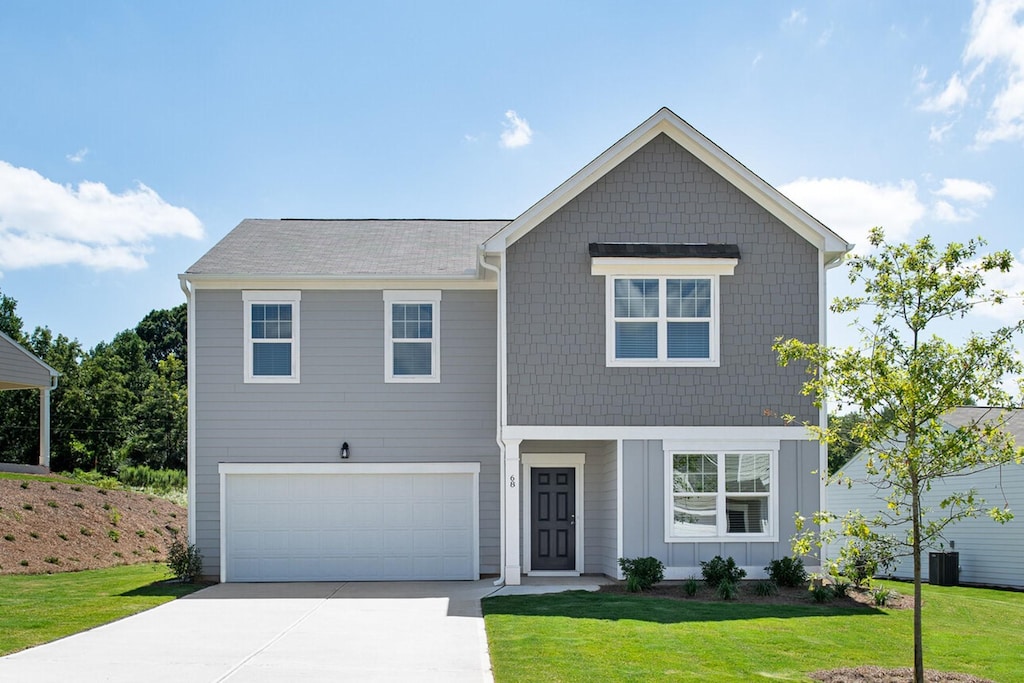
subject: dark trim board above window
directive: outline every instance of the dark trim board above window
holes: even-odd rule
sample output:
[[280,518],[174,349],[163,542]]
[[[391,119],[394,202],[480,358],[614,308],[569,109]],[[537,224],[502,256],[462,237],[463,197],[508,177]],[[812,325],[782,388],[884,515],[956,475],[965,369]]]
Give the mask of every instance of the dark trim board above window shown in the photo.
[[591,257],[610,258],[685,258],[740,259],[739,246],[734,244],[720,244],[660,243],[589,243],[589,253]]

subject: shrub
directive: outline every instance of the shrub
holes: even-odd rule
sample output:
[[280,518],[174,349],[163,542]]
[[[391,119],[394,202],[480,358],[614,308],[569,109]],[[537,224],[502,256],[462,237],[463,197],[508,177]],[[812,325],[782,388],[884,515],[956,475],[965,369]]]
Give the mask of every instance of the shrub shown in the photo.
[[60,538],[65,541],[68,541],[68,535],[62,532],[58,532],[57,535]]
[[619,558],[618,563],[626,578],[626,589],[631,592],[639,592],[650,588],[664,579],[664,564],[656,558],[652,557],[631,558]]
[[59,565],[60,561],[58,557],[52,556],[48,556],[43,560],[47,563],[55,565]]
[[112,526],[117,526],[122,518],[122,514],[116,506],[112,506],[109,512],[108,517]]
[[22,481],[20,484],[20,488],[24,489],[28,489],[29,485],[28,481]]
[[59,505],[56,501],[50,500],[48,501],[47,501],[46,505],[51,508],[57,508],[60,506]]
[[831,600],[836,596],[831,586],[817,583],[810,588],[813,599],[816,603],[824,603]]
[[81,527],[80,530],[81,535],[86,536],[91,536],[93,532],[89,529],[85,527]]
[[105,493],[105,489],[117,489],[121,488],[121,484],[116,478],[108,476],[96,471],[84,471],[80,469],[75,469],[69,477],[76,481],[98,487],[100,493]]
[[79,509],[84,509],[84,504],[80,502],[75,502],[74,505],[76,507],[81,508]]
[[185,490],[187,486],[187,476],[185,470],[153,469],[144,465],[139,466],[126,466],[121,468],[118,474],[118,479],[123,483],[129,486],[138,488],[151,489],[159,493],[175,490]]
[[848,581],[835,581],[832,585],[832,589],[837,597],[842,597],[846,596],[851,585]]
[[763,580],[755,583],[754,586],[754,594],[760,597],[770,597],[778,594],[778,586],[775,581],[769,580]]
[[23,503],[21,507],[25,510],[28,511],[32,511],[33,509],[33,505],[29,503]]
[[119,542],[120,534],[116,529],[111,529],[107,531],[108,537],[115,543]]
[[690,577],[683,585],[683,591],[686,596],[691,597],[696,595],[699,589],[699,585],[697,581],[694,577]]
[[29,561],[27,560],[22,560],[18,563],[23,567],[28,567],[29,565]]
[[715,556],[712,560],[700,563],[702,574],[704,579],[711,587],[716,588],[722,581],[727,580],[735,584],[742,580],[746,575],[746,571],[738,567],[731,555],[728,559],[724,559],[720,556]]
[[9,533],[4,535],[4,540],[12,542],[15,540],[15,536]]
[[139,538],[143,538],[145,537],[147,532],[146,531],[141,529],[136,529],[136,533]]
[[900,595],[896,591],[882,587],[878,587],[872,591],[872,597],[876,606],[886,606]]
[[724,577],[717,585],[716,592],[721,599],[726,601],[736,599],[738,592],[737,583]]
[[34,531],[30,531],[29,533],[30,537],[34,539],[38,539],[39,537],[39,533]]
[[803,585],[807,581],[808,576],[801,558],[797,557],[784,557],[780,559],[773,560],[765,568],[770,578],[777,586],[788,587],[798,587]]
[[192,583],[201,575],[202,565],[202,558],[195,545],[190,543],[185,543],[176,538],[169,547],[167,565],[170,571],[181,581],[187,583]]
[[843,576],[858,587],[870,585],[871,579],[878,573],[892,566],[895,562],[894,540],[888,536],[868,539],[856,539],[841,550],[837,562],[838,575]]

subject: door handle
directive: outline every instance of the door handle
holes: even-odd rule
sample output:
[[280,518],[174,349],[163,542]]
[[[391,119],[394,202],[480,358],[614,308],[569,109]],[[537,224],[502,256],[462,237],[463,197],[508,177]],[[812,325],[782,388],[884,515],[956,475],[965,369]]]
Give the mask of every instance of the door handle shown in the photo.
[[576,514],[572,514],[570,518],[570,525],[573,526],[575,525]]

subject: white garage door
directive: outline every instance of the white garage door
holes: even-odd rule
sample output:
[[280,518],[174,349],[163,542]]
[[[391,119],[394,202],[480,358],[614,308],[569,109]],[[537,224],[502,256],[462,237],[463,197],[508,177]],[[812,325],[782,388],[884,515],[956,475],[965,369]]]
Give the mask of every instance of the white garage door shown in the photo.
[[423,580],[478,579],[478,463],[282,464],[252,464],[226,463],[221,465],[222,517],[222,581]]

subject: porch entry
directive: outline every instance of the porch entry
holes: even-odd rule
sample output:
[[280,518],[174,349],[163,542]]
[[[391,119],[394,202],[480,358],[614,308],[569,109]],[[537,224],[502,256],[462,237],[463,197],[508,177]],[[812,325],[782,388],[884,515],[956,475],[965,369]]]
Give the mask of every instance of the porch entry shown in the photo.
[[531,569],[542,571],[571,571],[576,569],[576,493],[575,467],[536,467],[531,469],[531,508],[532,512]]

